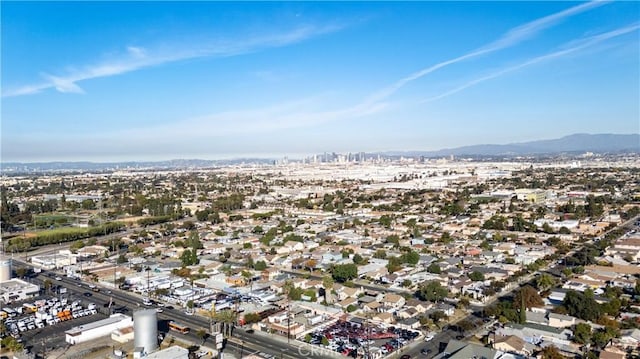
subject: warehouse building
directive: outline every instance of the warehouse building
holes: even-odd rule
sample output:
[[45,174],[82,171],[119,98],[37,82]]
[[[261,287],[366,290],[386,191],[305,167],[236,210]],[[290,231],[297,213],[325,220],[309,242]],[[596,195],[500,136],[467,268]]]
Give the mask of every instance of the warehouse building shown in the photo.
[[6,281],[0,282],[0,301],[4,303],[11,303],[24,300],[30,298],[39,294],[40,286],[30,283],[24,281],[19,279],[11,279]]
[[105,319],[73,328],[65,332],[66,336],[66,342],[72,345],[92,340],[97,338],[111,335],[111,333],[119,329],[133,326],[133,321],[132,317],[117,313]]

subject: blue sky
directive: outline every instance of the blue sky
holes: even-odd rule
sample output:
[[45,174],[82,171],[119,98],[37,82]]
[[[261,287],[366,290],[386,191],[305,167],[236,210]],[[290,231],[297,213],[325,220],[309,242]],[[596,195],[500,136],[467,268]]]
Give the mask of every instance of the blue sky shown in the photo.
[[640,3],[636,2],[325,2],[261,3],[173,2],[6,2],[1,3],[2,161],[88,160],[92,161],[155,160],[178,158],[293,157],[328,151],[428,150],[484,143],[506,143],[558,137],[574,133],[640,133]]

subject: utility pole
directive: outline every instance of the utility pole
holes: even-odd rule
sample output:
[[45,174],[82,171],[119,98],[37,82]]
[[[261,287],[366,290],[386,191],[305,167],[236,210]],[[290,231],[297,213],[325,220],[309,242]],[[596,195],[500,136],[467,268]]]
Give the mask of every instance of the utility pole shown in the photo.
[[146,266],[147,278],[147,299],[151,298],[150,297],[150,267],[148,266]]
[[291,299],[287,298],[287,339],[289,345],[290,343],[290,304],[290,300]]

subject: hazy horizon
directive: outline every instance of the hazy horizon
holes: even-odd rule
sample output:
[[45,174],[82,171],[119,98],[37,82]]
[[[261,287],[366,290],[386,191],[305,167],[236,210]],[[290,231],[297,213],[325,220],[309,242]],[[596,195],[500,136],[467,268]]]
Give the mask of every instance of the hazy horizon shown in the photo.
[[90,161],[95,162],[146,161],[177,159],[209,159],[298,157],[325,152],[427,151],[481,144],[506,144],[556,138],[577,133],[640,134],[640,50],[638,13],[640,2],[583,2],[579,3],[551,2],[264,3],[170,2],[2,2],[2,162]]

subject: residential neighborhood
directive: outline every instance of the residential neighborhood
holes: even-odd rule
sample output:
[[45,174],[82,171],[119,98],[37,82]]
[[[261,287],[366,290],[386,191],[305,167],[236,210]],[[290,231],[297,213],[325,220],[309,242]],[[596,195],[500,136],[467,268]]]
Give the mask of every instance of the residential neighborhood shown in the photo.
[[396,353],[441,358],[635,358],[640,352],[640,163],[636,154],[603,158],[596,156],[485,162],[462,159],[339,160],[328,162],[308,161],[258,165],[240,165],[209,169],[165,170],[121,169],[96,173],[5,174],[2,178],[3,249],[6,257],[111,291],[125,291],[147,302],[173,306],[187,315],[208,318],[212,323],[204,332],[243,330],[278,336],[286,342],[318,347],[335,354],[357,358],[383,358]]

